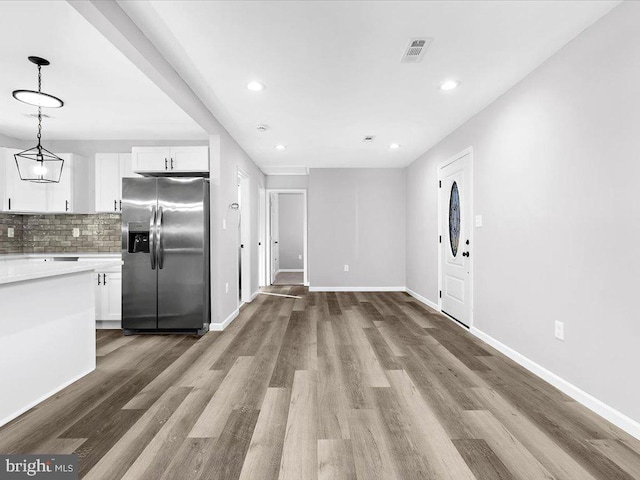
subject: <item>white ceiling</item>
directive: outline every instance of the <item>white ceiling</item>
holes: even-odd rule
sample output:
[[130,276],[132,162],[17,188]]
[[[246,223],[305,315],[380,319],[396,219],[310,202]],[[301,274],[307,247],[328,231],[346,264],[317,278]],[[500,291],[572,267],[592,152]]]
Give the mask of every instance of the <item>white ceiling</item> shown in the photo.
[[[203,100],[245,150],[261,167],[291,165],[314,167],[405,166],[499,96],[620,2],[586,1],[408,1],[344,1],[340,2],[280,1],[194,2],[155,0],[148,2],[119,2],[143,30],[153,24],[154,30],[163,32],[163,42],[182,65],[190,65],[209,92]],[[399,63],[410,37],[431,37],[435,38],[421,64]],[[460,79],[461,87],[445,94],[437,89],[443,79]],[[246,90],[246,84],[254,79],[267,85],[266,91],[256,93]],[[268,124],[271,128],[266,134],[255,131],[258,124]],[[363,144],[361,139],[366,135],[376,135],[374,144]],[[401,149],[389,151],[389,143],[401,143]],[[287,144],[286,151],[275,151],[274,144]]]
[[204,131],[91,25],[65,1],[0,1],[0,133],[22,139],[35,139],[37,127],[36,119],[25,115],[37,112],[36,108],[14,100],[10,92],[16,89],[37,89],[37,69],[27,59],[31,54],[49,59],[52,65],[43,68],[43,90],[63,99],[66,105],[60,109],[44,109],[55,118],[43,120],[43,141],[57,139],[207,139]]
[[[120,5],[152,39],[162,33],[161,50],[178,71],[189,72],[187,81],[236,140],[265,171],[276,171],[284,166],[325,167],[390,167],[406,165],[502,94],[577,35],[620,2],[616,1],[341,1],[120,1]],[[66,2],[0,1],[0,93],[0,133],[24,139],[35,137],[35,120],[24,115],[36,110],[11,98],[12,89],[35,87],[36,68],[25,59],[32,54],[50,59],[53,65],[43,68],[44,90],[65,99],[65,108],[47,111],[55,117],[44,122],[44,139],[206,139],[202,129]],[[399,63],[410,37],[434,37],[421,64]],[[443,79],[460,79],[461,87],[445,94],[436,88]],[[255,79],[267,85],[264,92],[250,92],[245,85]],[[262,134],[255,130],[258,124],[269,124],[270,130]],[[364,135],[376,135],[374,144],[361,143]],[[403,146],[393,152],[387,146],[396,142]],[[288,145],[284,152],[273,149],[279,143]]]

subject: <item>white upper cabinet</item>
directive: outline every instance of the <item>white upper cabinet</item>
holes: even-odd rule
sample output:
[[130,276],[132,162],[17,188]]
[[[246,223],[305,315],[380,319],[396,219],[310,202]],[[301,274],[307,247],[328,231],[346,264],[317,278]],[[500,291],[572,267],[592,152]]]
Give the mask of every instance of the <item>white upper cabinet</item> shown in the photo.
[[86,158],[73,154],[58,154],[64,161],[61,178],[59,183],[40,184],[21,180],[13,156],[18,150],[6,148],[0,149],[3,172],[0,188],[3,196],[2,211],[37,213],[87,213],[93,210],[93,199],[89,199],[89,183],[87,179],[88,166]]
[[19,212],[46,212],[47,204],[47,185],[24,181],[21,180],[14,157],[14,154],[21,152],[17,149],[3,148],[3,155],[2,162],[4,166],[5,172],[3,185],[4,189],[4,197],[3,208],[6,211]]
[[172,173],[205,172],[209,172],[209,155],[207,146],[184,146],[182,147],[133,147],[132,152],[133,170],[136,172],[147,173]]
[[[73,158],[74,156],[70,154],[61,154],[59,155],[64,161],[63,167],[59,183],[55,183],[47,184],[47,194],[46,211],[56,213],[64,213],[73,211],[73,198],[72,175],[77,159]],[[31,182],[22,182],[26,184]]]
[[121,212],[122,204],[122,179],[140,176],[133,172],[133,168],[130,153],[97,153],[95,156],[95,192],[96,212]]

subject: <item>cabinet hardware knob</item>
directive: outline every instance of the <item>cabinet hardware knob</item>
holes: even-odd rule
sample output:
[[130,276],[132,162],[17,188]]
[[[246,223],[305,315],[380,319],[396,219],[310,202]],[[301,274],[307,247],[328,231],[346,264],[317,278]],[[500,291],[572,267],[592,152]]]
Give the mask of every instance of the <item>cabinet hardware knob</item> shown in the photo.
[[171,168],[172,171],[174,168],[174,161],[172,157],[170,160]]
[[463,251],[462,256],[467,257],[468,257],[470,256],[469,252],[464,252]]
[[114,200],[114,211],[117,211],[117,200]]
[[106,278],[107,280],[107,274],[105,274],[107,273],[103,274],[103,284],[106,285],[107,283]]
[[167,158],[164,159],[165,165],[165,170],[169,169],[168,168],[168,162]]
[[102,274],[98,274],[98,285],[101,285],[100,276]]

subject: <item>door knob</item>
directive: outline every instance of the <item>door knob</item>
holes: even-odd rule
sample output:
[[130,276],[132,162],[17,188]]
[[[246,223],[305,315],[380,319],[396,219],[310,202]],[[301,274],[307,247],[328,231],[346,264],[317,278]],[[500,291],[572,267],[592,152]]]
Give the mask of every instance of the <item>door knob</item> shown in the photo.
[[470,256],[469,252],[464,252],[463,251],[462,256],[467,257],[468,257]]

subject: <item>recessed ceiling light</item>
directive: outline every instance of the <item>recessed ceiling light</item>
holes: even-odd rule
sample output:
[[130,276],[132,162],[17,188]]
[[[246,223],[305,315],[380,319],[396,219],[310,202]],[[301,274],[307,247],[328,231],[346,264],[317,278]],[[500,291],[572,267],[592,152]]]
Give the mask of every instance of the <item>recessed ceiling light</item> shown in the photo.
[[460,85],[460,82],[456,80],[448,80],[440,84],[439,88],[444,91],[448,91],[452,90],[456,88]]
[[396,143],[393,143],[389,145],[389,148],[392,149],[399,149],[401,145]]
[[266,88],[264,84],[261,83],[256,81],[253,81],[248,84],[247,83],[247,88],[252,91],[261,91],[265,89]]
[[278,145],[277,145],[274,147],[278,150],[284,150],[288,147],[286,145],[280,144]]
[[263,125],[259,125],[255,128],[260,132],[264,132],[268,130],[269,128],[269,126],[267,125],[261,124]]

